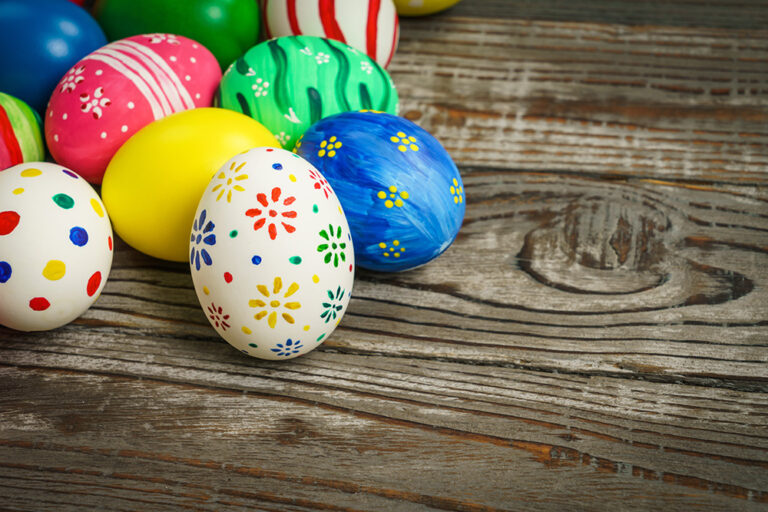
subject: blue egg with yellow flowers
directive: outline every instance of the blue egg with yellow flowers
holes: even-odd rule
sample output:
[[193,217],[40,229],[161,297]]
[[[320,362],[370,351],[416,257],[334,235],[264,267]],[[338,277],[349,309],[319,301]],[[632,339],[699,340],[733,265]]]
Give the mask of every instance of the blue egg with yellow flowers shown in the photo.
[[445,251],[455,239],[464,217],[466,203],[461,177],[455,164],[437,139],[414,123],[401,117],[372,111],[342,113],[325,118],[310,127],[296,145],[294,151],[314,165],[328,181],[339,198],[350,226],[357,265],[379,271],[403,271],[425,264]]

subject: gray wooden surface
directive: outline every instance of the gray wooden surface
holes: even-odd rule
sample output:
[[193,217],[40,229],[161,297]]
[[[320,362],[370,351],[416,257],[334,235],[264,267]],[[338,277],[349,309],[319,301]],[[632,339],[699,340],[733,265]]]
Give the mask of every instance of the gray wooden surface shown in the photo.
[[490,511],[495,510],[766,510],[768,506],[768,77],[768,7],[765,2],[654,2],[467,0],[437,17],[403,20],[401,46],[391,66],[405,115],[438,136],[462,168],[468,212],[457,242],[443,256],[421,269],[393,275],[358,270],[350,309],[336,333],[313,353],[289,362],[265,362],[245,357],[217,338],[197,304],[187,266],[156,261],[118,243],[111,277],[95,306],[76,323],[49,333],[25,334],[0,328],[0,510]]

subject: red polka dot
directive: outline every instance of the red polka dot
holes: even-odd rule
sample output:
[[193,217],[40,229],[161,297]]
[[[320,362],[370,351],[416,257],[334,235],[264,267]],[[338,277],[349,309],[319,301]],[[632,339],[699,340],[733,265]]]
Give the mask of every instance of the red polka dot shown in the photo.
[[111,235],[109,238],[108,236],[108,247],[111,252],[113,248],[113,243]]
[[273,150],[272,148],[269,148],[265,151],[270,152],[274,151]]
[[93,296],[98,289],[101,283],[101,273],[97,270],[89,279],[87,285],[87,292],[88,296]]
[[349,271],[352,272],[353,270],[353,266],[351,263],[349,266]]
[[0,213],[0,235],[6,235],[10,233],[15,229],[19,222],[20,217],[19,214],[14,211],[5,211]]
[[46,298],[42,297],[36,297],[31,299],[29,303],[30,308],[35,311],[42,311],[47,310],[50,306],[50,302]]
[[224,274],[224,278],[227,283],[229,283],[233,280],[233,276],[229,272],[225,272]]

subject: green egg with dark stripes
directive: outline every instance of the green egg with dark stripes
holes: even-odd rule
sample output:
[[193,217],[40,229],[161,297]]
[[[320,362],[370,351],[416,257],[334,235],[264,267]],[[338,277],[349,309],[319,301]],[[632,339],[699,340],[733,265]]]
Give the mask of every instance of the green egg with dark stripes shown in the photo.
[[37,161],[43,161],[45,155],[41,127],[41,121],[37,113],[28,106],[25,102],[7,94],[0,93],[0,170],[5,169],[24,162]]
[[398,95],[390,76],[382,67],[364,53],[338,41],[312,36],[289,36],[273,39],[256,45],[234,62],[224,74],[217,97],[218,106],[243,113],[259,121],[273,133],[285,149],[292,150],[305,130],[321,119],[341,112],[363,110],[372,110],[398,114]]

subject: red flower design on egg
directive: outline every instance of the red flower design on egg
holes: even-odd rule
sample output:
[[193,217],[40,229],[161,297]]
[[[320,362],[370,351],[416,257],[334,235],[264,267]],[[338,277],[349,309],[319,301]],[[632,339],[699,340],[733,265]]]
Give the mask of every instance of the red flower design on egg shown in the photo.
[[92,112],[94,119],[99,119],[103,114],[102,108],[108,107],[112,102],[104,96],[104,91],[103,87],[97,87],[93,93],[93,97],[86,93],[80,94],[80,99],[82,103],[81,107],[81,111],[85,113]]
[[252,208],[246,211],[244,215],[257,219],[254,224],[254,230],[257,231],[266,226],[270,239],[275,240],[278,233],[278,224],[282,225],[284,229],[287,233],[292,233],[297,229],[283,219],[295,219],[297,215],[296,211],[284,208],[294,203],[296,199],[293,195],[280,200],[282,192],[279,187],[274,187],[268,197],[266,193],[259,193],[256,197],[258,202],[264,208]]
[[309,169],[309,174],[312,180],[315,181],[314,186],[315,190],[321,190],[324,192],[326,199],[329,198],[329,195],[334,193],[333,192],[328,183],[318,172],[313,169]]

